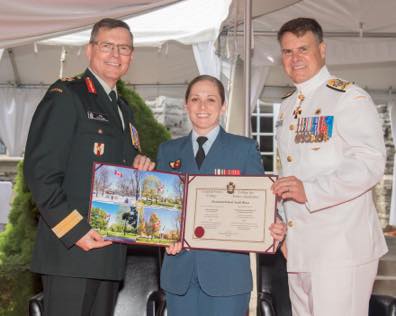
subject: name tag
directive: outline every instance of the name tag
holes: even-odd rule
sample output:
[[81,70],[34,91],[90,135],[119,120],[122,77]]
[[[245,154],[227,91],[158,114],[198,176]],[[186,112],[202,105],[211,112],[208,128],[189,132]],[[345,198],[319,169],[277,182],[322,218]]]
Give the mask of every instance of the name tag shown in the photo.
[[97,113],[89,111],[87,113],[88,118],[92,120],[102,121],[104,122],[108,122],[108,119],[106,115],[101,113]]
[[276,122],[275,127],[277,128],[282,126],[283,124],[283,120],[279,120],[277,121]]

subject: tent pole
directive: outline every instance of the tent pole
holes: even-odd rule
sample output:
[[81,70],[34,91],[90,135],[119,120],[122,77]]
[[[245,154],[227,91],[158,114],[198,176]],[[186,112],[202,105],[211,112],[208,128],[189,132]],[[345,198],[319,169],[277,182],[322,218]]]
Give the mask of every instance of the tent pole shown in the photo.
[[250,89],[251,83],[251,50],[252,28],[252,0],[245,0],[245,9],[244,16],[245,14],[244,22],[245,20],[244,27],[244,40],[245,52],[244,75],[245,104],[244,132],[244,136],[251,137],[250,119],[250,113],[251,93]]
[[7,50],[11,64],[14,75],[14,81],[17,86],[18,86],[22,83],[21,82],[15,59],[15,56],[13,51],[12,48],[7,49]]

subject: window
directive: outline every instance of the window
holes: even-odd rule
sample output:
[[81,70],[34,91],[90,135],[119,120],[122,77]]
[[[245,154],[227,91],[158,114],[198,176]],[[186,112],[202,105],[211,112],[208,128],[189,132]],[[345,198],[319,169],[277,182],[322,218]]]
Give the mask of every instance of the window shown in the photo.
[[0,138],[0,155],[6,155],[6,147]]
[[252,137],[257,141],[263,162],[264,168],[266,172],[272,172],[276,171],[276,142],[274,136],[275,126],[275,122],[278,115],[279,103],[274,103],[264,102],[258,99],[256,107],[251,117]]

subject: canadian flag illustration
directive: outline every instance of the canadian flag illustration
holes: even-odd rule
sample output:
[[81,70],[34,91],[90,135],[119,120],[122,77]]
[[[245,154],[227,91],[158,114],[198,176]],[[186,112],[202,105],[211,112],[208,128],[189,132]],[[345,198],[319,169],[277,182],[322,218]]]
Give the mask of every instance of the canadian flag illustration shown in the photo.
[[120,171],[116,170],[115,169],[114,173],[116,176],[121,177],[122,177],[122,173]]

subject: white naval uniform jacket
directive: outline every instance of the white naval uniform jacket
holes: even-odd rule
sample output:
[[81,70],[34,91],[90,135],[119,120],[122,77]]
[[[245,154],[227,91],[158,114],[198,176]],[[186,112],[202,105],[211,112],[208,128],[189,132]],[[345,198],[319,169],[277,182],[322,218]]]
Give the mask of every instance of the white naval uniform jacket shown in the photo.
[[[372,189],[383,177],[385,162],[385,149],[382,130],[376,109],[369,95],[359,87],[351,84],[342,91],[338,91],[327,86],[328,80],[333,78],[325,66],[313,78],[301,84],[296,85],[297,90],[281,104],[277,125],[276,135],[281,163],[281,176],[295,176],[302,180],[307,198],[307,204],[301,204],[291,201],[283,202],[280,206],[287,216],[288,226],[287,244],[288,252],[288,272],[310,272],[320,268],[355,266],[378,258],[387,252],[387,246],[379,223],[375,206],[373,202]],[[301,104],[302,111],[299,117],[320,116],[333,116],[333,124],[332,137],[327,141],[319,142],[295,143],[297,122],[292,113],[297,105],[299,92],[304,95],[304,100]]]

